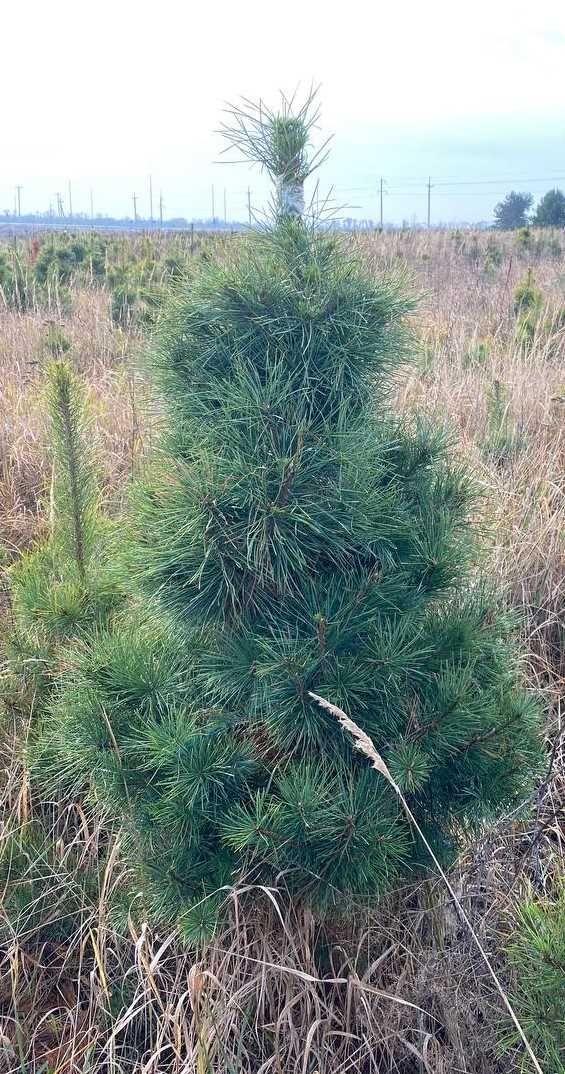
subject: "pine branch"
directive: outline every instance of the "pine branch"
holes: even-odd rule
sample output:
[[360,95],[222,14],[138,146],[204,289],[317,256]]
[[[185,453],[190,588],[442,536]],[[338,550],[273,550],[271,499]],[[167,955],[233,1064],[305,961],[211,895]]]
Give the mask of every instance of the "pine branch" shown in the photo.
[[281,92],[279,110],[272,110],[261,100],[257,103],[244,99],[237,105],[227,107],[226,111],[231,120],[221,126],[220,133],[228,143],[224,152],[235,150],[240,158],[256,163],[267,172],[276,185],[275,213],[278,217],[300,216],[304,208],[303,186],[306,179],[327,160],[330,137],[314,152],[310,152],[312,131],[319,125],[320,109],[317,101],[318,87],[312,86],[301,104],[297,104],[296,93],[289,98]]
[[319,123],[320,111],[318,100],[319,87],[312,86],[305,96],[301,104],[296,104],[296,93],[289,98],[281,92],[279,111],[272,110],[261,100],[255,102],[243,98],[238,105],[228,105],[225,111],[232,121],[221,125],[219,132],[227,143],[224,153],[235,149],[240,156],[264,167],[272,178],[303,183],[306,178],[325,161],[331,137],[327,139],[309,160],[307,153],[312,133]]

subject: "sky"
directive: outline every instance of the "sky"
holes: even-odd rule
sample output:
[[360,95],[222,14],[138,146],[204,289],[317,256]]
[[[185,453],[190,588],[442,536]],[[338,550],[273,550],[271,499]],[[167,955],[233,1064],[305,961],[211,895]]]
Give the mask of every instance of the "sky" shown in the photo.
[[149,214],[149,175],[152,179],[155,214],[162,191],[165,216],[210,217],[213,185],[216,216],[223,216],[225,199],[228,218],[246,220],[248,186],[254,211],[260,212],[269,192],[266,177],[244,165],[226,163],[217,131],[225,104],[244,96],[275,104],[280,90],[291,93],[319,83],[322,112],[320,139],[333,134],[330,157],[318,174],[320,197],[329,193],[340,215],[378,219],[380,181],[383,177],[385,223],[425,221],[429,180],[432,223],[489,220],[495,203],[511,189],[530,190],[537,197],[550,187],[565,185],[565,0],[395,0],[354,0],[332,5],[330,0],[179,0],[49,0],[27,0],[20,4],[0,3],[3,99],[0,121],[0,212],[13,208],[16,183],[21,185],[21,211],[46,210],[60,192],[67,212],[70,181],[74,211],[89,211],[91,189],[95,212],[133,215],[133,193],[141,216]]

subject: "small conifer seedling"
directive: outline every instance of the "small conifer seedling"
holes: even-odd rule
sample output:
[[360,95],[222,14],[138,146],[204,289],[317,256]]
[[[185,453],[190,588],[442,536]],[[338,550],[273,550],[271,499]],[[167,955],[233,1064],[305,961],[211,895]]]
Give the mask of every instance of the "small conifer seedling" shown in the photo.
[[427,862],[390,785],[377,778],[312,692],[349,711],[373,740],[427,838],[444,860],[452,855],[466,833],[525,794],[540,760],[537,706],[523,689],[508,618],[478,575],[470,518],[477,496],[473,481],[451,458],[444,432],[395,413],[391,395],[411,348],[406,319],[414,304],[398,279],[374,279],[334,237],[301,217],[302,186],[317,158],[308,157],[316,106],[310,98],[302,109],[285,102],[279,113],[246,104],[227,133],[232,144],[266,168],[276,187],[273,225],[250,236],[226,265],[204,264],[200,276],[174,300],[152,347],[152,370],[167,415],[164,436],[135,489],[121,563],[132,597],[119,623],[77,650],[43,732],[37,768],[52,781],[90,788],[94,800],[121,825],[143,899],[165,918],[180,918],[190,939],[209,935],[232,885],[274,884],[326,913],[352,913]]
[[47,541],[28,552],[10,569],[12,608],[12,629],[6,639],[5,650],[11,682],[23,699],[29,687],[33,696],[33,708],[41,707],[42,696],[49,694],[53,679],[58,672],[60,650],[72,640],[104,623],[117,599],[105,569],[105,553],[108,525],[102,514],[97,469],[92,447],[92,419],[80,384],[66,358],[50,362],[47,372],[45,400],[49,423],[52,475],[49,497],[49,535]]

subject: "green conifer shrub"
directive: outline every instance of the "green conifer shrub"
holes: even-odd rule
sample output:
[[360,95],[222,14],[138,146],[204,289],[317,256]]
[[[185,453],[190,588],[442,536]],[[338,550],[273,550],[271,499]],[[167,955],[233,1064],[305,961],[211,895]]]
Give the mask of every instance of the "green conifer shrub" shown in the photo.
[[513,245],[520,253],[529,254],[532,252],[532,248],[534,244],[534,236],[531,230],[527,225],[518,229],[515,235]]
[[61,358],[71,349],[71,342],[63,330],[62,326],[53,321],[49,321],[39,343],[38,352],[41,356],[46,355],[51,359]]
[[406,319],[415,305],[399,279],[374,279],[334,240],[289,211],[285,181],[300,185],[304,178],[313,112],[285,104],[276,116],[263,107],[240,114],[233,142],[266,167],[277,184],[274,225],[248,238],[236,259],[225,265],[205,264],[189,288],[177,295],[159,329],[151,354],[152,371],[166,415],[162,440],[135,488],[121,562],[131,601],[118,621],[66,656],[67,670],[35,746],[35,773],[52,786],[86,790],[124,832],[124,846],[146,903],[163,918],[180,918],[190,940],[209,935],[232,885],[280,884],[321,911],[351,913],[427,863],[390,788],[377,778],[343,735],[335,720],[308,696],[311,690],[345,708],[370,733],[436,851],[448,860],[469,831],[523,796],[540,761],[537,706],[523,690],[508,617],[476,574],[476,548],[470,521],[478,496],[473,480],[451,457],[449,442],[440,430],[396,414],[390,398],[412,347]]
[[155,262],[148,259],[133,264],[116,266],[107,275],[111,296],[110,311],[112,321],[116,327],[126,329],[152,326],[155,322],[165,299],[175,280],[181,273],[180,264],[175,272],[166,265],[162,266],[160,276],[156,272],[157,266]]
[[[555,899],[528,900],[519,907],[515,930],[509,945],[509,956],[516,976],[511,999],[543,1068],[552,1074],[565,1074],[565,884],[562,879]],[[512,1051],[517,1043],[515,1034],[507,1034],[501,1040],[503,1051]],[[523,1069],[529,1072],[532,1068],[525,1057]]]
[[502,263],[504,255],[503,249],[500,246],[492,237],[489,237],[485,250],[484,273],[495,273]]
[[21,256],[20,251],[16,248],[8,253],[0,248],[0,304],[8,308],[23,312],[33,306],[35,299],[35,291],[33,273]]
[[484,337],[473,340],[468,347],[466,352],[463,356],[462,363],[463,370],[483,366],[486,362],[491,352],[492,343],[490,339]]
[[515,340],[518,345],[525,349],[529,349],[535,341],[543,307],[543,294],[537,286],[531,269],[528,269],[526,275],[516,287],[513,297],[513,312],[516,319]]
[[531,267],[515,289],[513,297],[513,312],[516,317],[529,313],[539,314],[543,305],[543,294],[536,284]]
[[52,457],[52,478],[49,502],[50,531],[48,540],[27,553],[10,568],[11,598],[11,630],[7,635],[5,652],[10,684],[24,710],[23,698],[31,691],[35,708],[39,707],[44,694],[48,695],[58,671],[61,648],[75,638],[104,623],[117,599],[114,585],[104,567],[110,525],[102,515],[96,463],[92,447],[92,423],[80,384],[66,359],[51,362],[47,372],[46,402],[50,420],[50,445]]
[[80,243],[71,243],[68,236],[63,236],[57,239],[53,236],[50,241],[41,246],[39,254],[35,263],[35,277],[38,283],[42,284],[53,283],[69,283],[73,274],[84,259],[84,246]]
[[524,449],[526,443],[524,433],[516,423],[510,407],[507,388],[500,380],[495,379],[487,395],[487,418],[483,446],[485,452],[500,468],[509,463]]

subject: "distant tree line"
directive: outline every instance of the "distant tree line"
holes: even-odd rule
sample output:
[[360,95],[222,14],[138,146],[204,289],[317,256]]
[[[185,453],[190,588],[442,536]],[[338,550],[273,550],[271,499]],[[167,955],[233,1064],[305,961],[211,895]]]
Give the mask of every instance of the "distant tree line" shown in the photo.
[[530,192],[511,192],[494,208],[495,227],[502,230],[509,230],[521,228],[530,224],[540,227],[565,227],[565,196],[561,190],[553,189],[546,192],[542,197],[535,211],[530,213],[535,199]]
[[[181,231],[194,229],[196,231],[222,231],[232,232],[246,230],[249,225],[236,220],[225,220],[217,218],[196,218],[174,217],[161,220],[146,218],[139,216],[135,219],[129,216],[117,217],[100,213],[93,217],[83,213],[62,216],[47,212],[23,213],[19,215],[5,209],[0,218],[0,225],[15,225],[19,227],[27,225],[31,228],[59,229],[63,230],[89,228],[115,230],[164,230]],[[358,231],[380,230],[379,224],[371,219],[329,217],[320,221],[320,226],[329,230]],[[395,230],[394,225],[386,224],[383,230]],[[402,221],[402,229],[411,227],[408,221]]]
[[128,230],[132,229],[141,230],[199,230],[232,231],[241,230],[246,226],[240,222],[213,218],[197,218],[171,217],[161,221],[155,218],[146,218],[139,216],[135,219],[129,216],[117,217],[99,213],[92,217],[85,213],[75,213],[71,215],[56,215],[50,212],[34,212],[18,214],[5,209],[0,218],[0,224],[30,225],[36,227],[73,229],[72,228],[90,227]]

